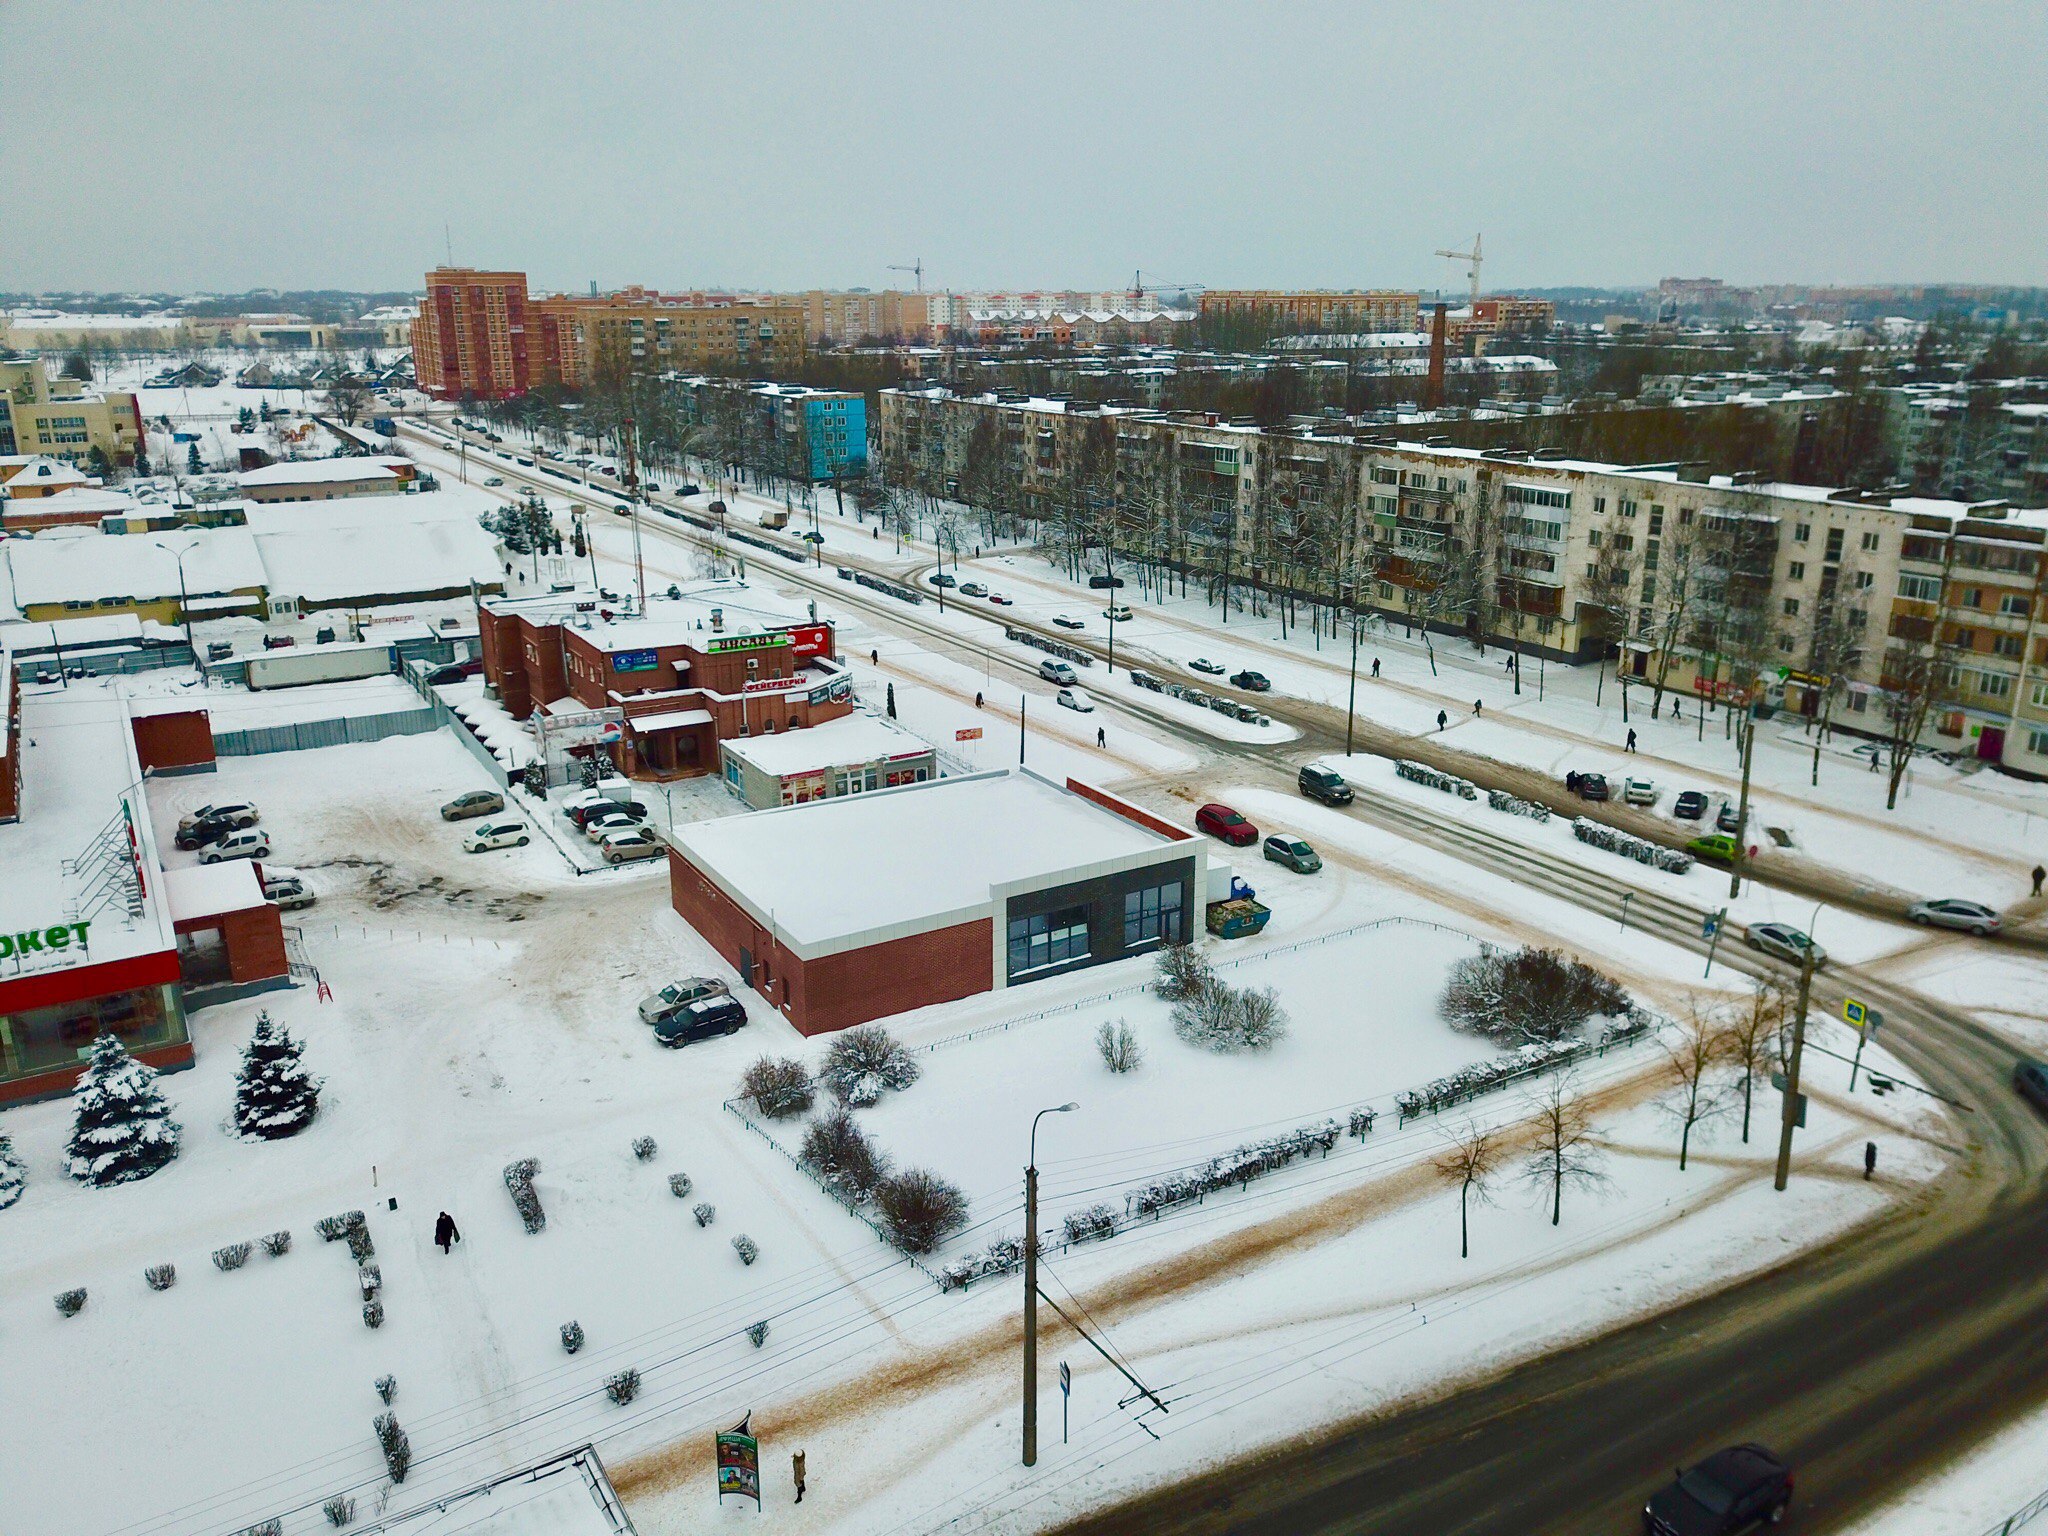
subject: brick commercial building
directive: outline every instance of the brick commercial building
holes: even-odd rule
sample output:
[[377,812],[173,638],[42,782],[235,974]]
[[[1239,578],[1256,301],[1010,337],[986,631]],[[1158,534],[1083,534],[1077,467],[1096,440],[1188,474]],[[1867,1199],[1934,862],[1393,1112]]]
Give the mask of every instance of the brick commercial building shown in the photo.
[[743,981],[807,1035],[1140,955],[1196,933],[1208,876],[1203,840],[1078,780],[1059,783],[1020,769],[964,776],[688,825],[677,830],[669,855],[672,905],[738,971]]
[[601,747],[630,778],[667,779],[719,772],[719,741],[796,730],[845,716],[854,709],[851,677],[837,661],[834,631],[807,609],[736,581],[705,581],[649,601],[645,614],[630,613],[618,600],[593,591],[482,600],[477,607],[485,682],[512,716],[533,721],[554,781],[563,782],[571,758]]
[[858,714],[798,731],[720,741],[721,774],[728,788],[751,808],[763,809],[923,782],[938,776],[936,754],[931,744],[877,715]]
[[426,295],[411,331],[415,373],[420,388],[442,398],[502,399],[523,393],[534,380],[529,364],[526,274],[514,271],[484,271],[468,268],[440,268],[426,274]]

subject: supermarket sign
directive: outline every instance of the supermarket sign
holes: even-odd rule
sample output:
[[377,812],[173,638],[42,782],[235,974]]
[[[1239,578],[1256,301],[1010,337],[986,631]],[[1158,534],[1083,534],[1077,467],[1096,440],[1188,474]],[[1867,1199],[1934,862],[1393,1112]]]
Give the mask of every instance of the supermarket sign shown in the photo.
[[13,959],[25,965],[67,952],[75,947],[82,950],[88,948],[89,921],[78,921],[0,934],[0,959]]
[[757,635],[729,636],[709,640],[705,648],[707,654],[719,654],[785,647],[793,643],[790,633],[780,631]]

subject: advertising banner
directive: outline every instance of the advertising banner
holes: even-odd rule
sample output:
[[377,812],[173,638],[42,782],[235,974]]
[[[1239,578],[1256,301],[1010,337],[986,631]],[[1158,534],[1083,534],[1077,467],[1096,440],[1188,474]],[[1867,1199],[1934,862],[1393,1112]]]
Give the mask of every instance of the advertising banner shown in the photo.
[[716,1472],[719,1501],[729,1494],[753,1498],[758,1507],[760,1503],[759,1456],[758,1440],[750,1433],[750,1414],[731,1430],[716,1434]]
[[629,672],[655,670],[658,665],[658,652],[651,649],[617,652],[612,656],[612,671],[617,672]]
[[778,631],[772,633],[753,635],[728,636],[709,640],[705,647],[706,654],[719,654],[780,647],[792,644],[791,634]]
[[798,626],[790,631],[795,654],[806,658],[830,653],[831,629],[826,625],[810,626]]

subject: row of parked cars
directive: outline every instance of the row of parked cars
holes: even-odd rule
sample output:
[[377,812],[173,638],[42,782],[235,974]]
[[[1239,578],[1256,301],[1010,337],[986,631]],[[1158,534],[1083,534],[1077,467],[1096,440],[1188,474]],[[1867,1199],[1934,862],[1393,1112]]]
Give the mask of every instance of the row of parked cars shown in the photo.
[[[216,864],[237,859],[262,860],[271,857],[272,847],[257,807],[249,802],[210,802],[182,815],[172,841],[179,850],[196,852],[202,864]],[[299,874],[285,870],[260,871],[264,899],[285,910],[301,909],[313,904],[317,897]]]
[[[615,865],[657,857],[663,850],[661,842],[645,827],[646,807],[636,800],[619,798],[594,790],[582,790],[566,798],[562,807],[565,817],[593,843],[607,863]],[[481,823],[463,838],[462,848],[473,853],[528,845],[533,834],[525,822],[505,815],[505,796],[492,790],[475,790],[456,797],[441,807],[440,815],[446,822],[476,820]]]

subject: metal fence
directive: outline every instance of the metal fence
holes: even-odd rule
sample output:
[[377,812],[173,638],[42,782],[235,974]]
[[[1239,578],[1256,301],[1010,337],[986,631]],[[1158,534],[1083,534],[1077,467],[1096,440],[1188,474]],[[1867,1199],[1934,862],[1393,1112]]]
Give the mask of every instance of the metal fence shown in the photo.
[[2009,1536],[2044,1513],[2048,1513],[2048,1490],[2044,1490],[2027,1504],[2000,1523],[1989,1528],[1982,1536]]
[[432,708],[321,720],[215,733],[214,746],[217,756],[261,755],[375,741],[397,736],[422,734],[439,729],[442,721]]

